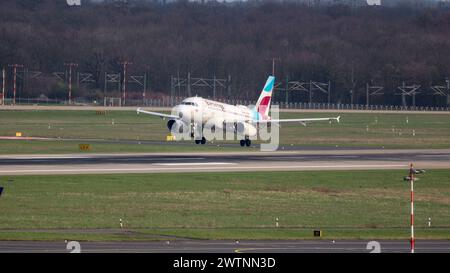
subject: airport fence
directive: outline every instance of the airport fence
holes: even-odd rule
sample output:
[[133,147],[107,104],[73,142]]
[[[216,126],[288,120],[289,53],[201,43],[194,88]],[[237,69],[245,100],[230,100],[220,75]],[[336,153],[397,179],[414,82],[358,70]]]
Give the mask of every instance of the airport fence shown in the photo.
[[[280,109],[292,109],[315,110],[353,110],[386,111],[450,111],[450,106],[412,106],[390,105],[376,105],[354,104],[324,103],[292,102],[288,103],[284,102],[274,101],[272,105],[279,105]],[[76,98],[73,100],[71,105],[102,106],[122,106],[157,107],[172,107],[180,103],[185,97],[166,97],[166,98],[135,100],[128,99],[125,105],[119,105],[122,104],[120,100],[115,101],[120,103],[109,104],[105,100],[89,100],[81,98]],[[16,98],[15,105],[69,105],[68,100],[63,100],[44,98]],[[255,100],[224,99],[218,99],[216,100],[227,104],[240,105],[251,105],[255,103]],[[12,99],[5,99],[4,105],[12,105],[13,103]]]

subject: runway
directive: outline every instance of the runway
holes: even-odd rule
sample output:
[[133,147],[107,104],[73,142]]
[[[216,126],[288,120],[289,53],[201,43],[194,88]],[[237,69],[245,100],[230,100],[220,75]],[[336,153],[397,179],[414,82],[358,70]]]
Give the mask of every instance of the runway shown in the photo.
[[[369,253],[375,249],[368,247],[369,240],[338,240],[334,242],[330,240],[278,240],[238,241],[230,241],[178,240],[168,241],[130,242],[80,242],[80,249],[82,253]],[[67,247],[67,242],[47,242],[25,241],[0,241],[0,253],[69,253],[72,249]],[[415,253],[450,253],[450,240],[416,240]],[[380,253],[410,253],[410,246],[408,240],[378,240]]]
[[385,169],[407,169],[412,161],[417,168],[431,169],[442,168],[450,168],[450,149],[422,150],[320,150],[273,152],[187,153],[122,154],[85,154],[49,155],[0,155],[0,175],[73,174],[104,173],[141,173],[174,172],[261,171],[294,170],[362,170]]

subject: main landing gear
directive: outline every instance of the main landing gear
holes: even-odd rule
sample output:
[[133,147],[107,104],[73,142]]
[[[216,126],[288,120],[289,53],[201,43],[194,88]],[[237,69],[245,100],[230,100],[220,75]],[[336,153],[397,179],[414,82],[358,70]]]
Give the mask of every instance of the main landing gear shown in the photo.
[[251,145],[251,140],[247,137],[246,136],[245,140],[240,140],[240,146],[243,147],[245,146],[250,147]]
[[[245,146],[250,147],[251,145],[251,141],[247,136],[244,140],[240,140],[240,146],[243,147]],[[206,138],[204,137],[203,136],[201,140],[199,139],[195,139],[195,144],[202,144],[202,145],[206,144]]]
[[204,137],[203,136],[201,140],[197,139],[195,139],[195,143],[198,144],[202,144],[202,145],[206,144],[206,138]]

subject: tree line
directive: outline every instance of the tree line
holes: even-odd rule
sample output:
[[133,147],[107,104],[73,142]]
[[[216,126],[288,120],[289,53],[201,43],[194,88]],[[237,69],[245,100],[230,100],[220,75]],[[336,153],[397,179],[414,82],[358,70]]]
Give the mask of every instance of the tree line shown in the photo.
[[[64,63],[73,62],[78,64],[75,70],[93,74],[93,83],[74,88],[74,97],[102,98],[105,73],[123,73],[121,61],[130,61],[129,74],[146,74],[148,94],[155,96],[170,95],[171,76],[181,76],[231,78],[230,94],[223,92],[219,96],[243,99],[255,99],[267,76],[272,73],[272,59],[275,59],[275,76],[280,80],[331,82],[332,103],[349,103],[353,91],[355,103],[364,103],[366,84],[384,86],[384,95],[374,99],[374,104],[401,104],[398,87],[404,83],[422,85],[416,105],[441,105],[445,99],[430,95],[429,85],[443,85],[450,76],[450,9],[444,8],[412,9],[405,7],[353,7],[342,5],[315,7],[293,2],[255,1],[230,3],[177,1],[164,4],[158,1],[128,1],[128,5],[118,5],[116,1],[85,2],[79,7],[70,7],[63,1],[41,0],[2,1],[0,12],[0,65],[7,67],[8,81],[12,78],[10,64],[22,64],[29,70],[46,72],[22,85],[20,97],[36,97],[42,94],[54,98],[66,97],[66,87],[50,73],[65,70]],[[298,92],[289,96],[292,100],[307,101],[307,93]],[[199,95],[207,96],[206,91],[198,90]],[[121,96],[117,88],[112,91]]]

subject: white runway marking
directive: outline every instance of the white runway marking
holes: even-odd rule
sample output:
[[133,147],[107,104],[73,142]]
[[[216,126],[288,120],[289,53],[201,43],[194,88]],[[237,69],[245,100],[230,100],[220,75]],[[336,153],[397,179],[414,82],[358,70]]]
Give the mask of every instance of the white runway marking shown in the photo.
[[115,158],[109,159],[107,160],[114,161],[133,161],[137,160],[142,161],[153,161],[158,160],[165,161],[184,160],[203,160],[206,158],[196,158],[192,157],[188,158],[183,158],[179,157],[181,158],[125,158],[127,159],[119,158]]
[[417,157],[450,157],[450,153],[449,155],[417,155]]
[[[288,156],[290,157],[283,156],[285,157],[281,156],[277,157],[278,156],[273,156],[271,157],[264,157],[264,159],[270,159],[268,160],[276,159],[280,159],[288,161],[294,159],[311,159],[311,157],[309,156]],[[325,157],[330,158],[360,158],[360,156],[354,155],[325,155]]]
[[327,157],[338,158],[358,158],[361,156],[358,156],[354,155],[356,156],[350,155],[331,155]]
[[[372,165],[301,165],[279,166],[231,166],[213,167],[209,168],[192,166],[190,167],[159,167],[125,168],[81,168],[75,167],[71,169],[34,169],[12,170],[0,170],[0,173],[73,173],[101,173],[108,172],[106,173],[116,172],[114,173],[140,172],[165,171],[210,171],[215,170],[215,171],[238,170],[276,170],[299,169],[297,170],[306,169],[356,169],[391,168],[405,168],[409,166],[407,164],[399,165],[377,165]],[[233,163],[219,163],[219,165],[227,164],[235,164]],[[187,163],[179,163],[182,164],[189,164]]]
[[302,156],[298,156],[284,157],[280,157],[275,156],[271,157],[264,157],[264,159],[281,159],[285,160],[298,159],[308,159],[308,157]]
[[205,162],[203,163],[155,163],[152,165],[169,166],[190,166],[207,165],[236,165],[236,163],[220,162]]
[[91,158],[88,156],[57,156],[51,157],[45,156],[47,157],[41,156],[18,156],[14,157],[0,157],[2,159],[22,159],[26,160],[31,159],[78,159]]
[[156,160],[203,160],[206,158],[198,157],[200,158],[195,157],[185,158],[179,157],[181,158],[159,158]]

